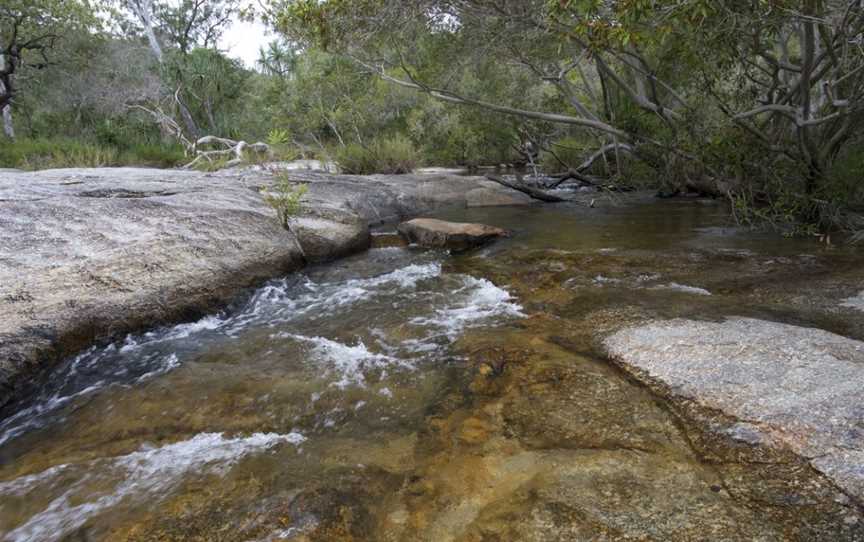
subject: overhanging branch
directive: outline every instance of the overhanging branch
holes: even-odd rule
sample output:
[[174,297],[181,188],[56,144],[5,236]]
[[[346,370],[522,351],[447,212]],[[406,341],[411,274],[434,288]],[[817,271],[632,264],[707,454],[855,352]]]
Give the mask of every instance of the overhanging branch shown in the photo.
[[620,138],[627,141],[633,140],[631,135],[602,121],[560,114],[526,110],[487,102],[458,95],[452,92],[423,85],[418,82],[407,81],[390,75],[381,67],[376,67],[353,57],[348,58],[387,81],[403,87],[412,89],[426,93],[435,98],[444,101],[457,104],[479,107],[500,113],[553,123],[573,125],[603,132]]

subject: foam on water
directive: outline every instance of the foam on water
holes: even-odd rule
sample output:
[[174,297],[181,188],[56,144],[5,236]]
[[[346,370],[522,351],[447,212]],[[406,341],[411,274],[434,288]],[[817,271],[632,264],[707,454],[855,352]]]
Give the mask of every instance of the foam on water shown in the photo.
[[643,274],[627,281],[617,278],[612,278],[599,275],[594,278],[592,282],[596,285],[600,286],[609,285],[621,285],[626,288],[657,290],[664,290],[690,294],[694,295],[711,296],[711,292],[705,289],[673,282],[663,284],[647,285],[651,282],[662,278],[659,274],[651,274]]
[[486,279],[480,279],[470,276],[461,276],[464,285],[452,293],[453,301],[444,307],[436,309],[432,315],[427,317],[416,317],[411,320],[412,324],[431,328],[439,336],[443,335],[452,342],[466,329],[482,324],[493,323],[495,319],[524,317],[521,306],[515,302],[509,292],[496,286]]
[[318,360],[328,366],[340,378],[333,384],[341,388],[345,388],[351,385],[365,386],[365,373],[371,370],[383,370],[394,367],[405,368],[412,368],[412,364],[408,361],[384,354],[371,352],[362,341],[358,340],[356,345],[348,345],[322,337],[310,337],[293,334],[281,334],[282,338],[287,337],[312,345],[312,353]]
[[702,288],[671,282],[673,283],[664,284],[652,287],[651,290],[668,290],[691,294],[695,295],[710,296],[712,295],[710,291]]
[[[281,443],[298,445],[306,439],[301,433],[292,432],[286,435],[271,433],[257,433],[244,437],[229,438],[219,433],[201,433],[190,439],[155,448],[143,447],[137,451],[123,456],[95,460],[79,465],[59,465],[38,473],[0,483],[0,496],[10,499],[25,498],[34,490],[47,489],[55,494],[46,507],[23,524],[6,534],[4,541],[13,542],[58,540],[85,523],[89,518],[123,502],[136,500],[142,502],[164,497],[191,473],[202,475],[223,475],[236,463],[247,455],[267,450]],[[104,489],[104,481],[118,480],[110,489]],[[66,477],[74,469],[77,477]]]
[[[441,274],[441,263],[434,262],[425,264],[411,264],[387,273],[369,278],[317,283],[305,278],[273,281],[258,290],[242,309],[230,315],[209,315],[197,321],[126,337],[124,341],[101,348],[91,348],[77,356],[52,375],[37,397],[0,423],[0,446],[29,431],[43,427],[51,421],[52,416],[66,408],[77,398],[95,393],[113,384],[130,385],[143,382],[167,373],[181,366],[185,358],[172,347],[185,342],[194,350],[194,344],[210,337],[234,338],[245,329],[258,325],[271,326],[311,315],[313,319],[325,318],[349,306],[382,294],[393,294],[395,289],[412,289],[422,280],[434,278]],[[339,349],[331,345],[320,347],[335,354]]]

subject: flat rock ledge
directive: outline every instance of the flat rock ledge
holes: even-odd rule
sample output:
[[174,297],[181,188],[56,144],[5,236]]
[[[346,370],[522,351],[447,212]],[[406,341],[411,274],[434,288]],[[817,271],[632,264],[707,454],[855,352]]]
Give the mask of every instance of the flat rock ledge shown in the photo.
[[861,507],[864,502],[864,343],[821,330],[746,318],[730,318],[722,322],[671,320],[622,330],[604,339],[604,346],[611,360],[661,395],[721,414],[727,422],[714,424],[714,429],[746,447],[765,448],[795,455],[827,478]]
[[278,226],[274,211],[263,202],[259,191],[273,183],[273,172],[257,167],[213,173],[130,168],[67,169],[36,172],[0,170],[0,409],[22,395],[56,362],[94,344],[100,344],[146,328],[191,320],[218,310],[261,283],[311,263],[324,262],[370,247],[369,225],[403,220],[445,206],[520,205],[530,203],[528,197],[481,178],[447,175],[353,176],[306,172],[282,172],[309,187],[302,216],[293,221],[291,233]]
[[403,223],[398,226],[398,232],[409,242],[428,248],[447,248],[457,253],[481,246],[501,237],[507,237],[511,234],[507,230],[483,224],[451,222],[427,218],[418,218]]

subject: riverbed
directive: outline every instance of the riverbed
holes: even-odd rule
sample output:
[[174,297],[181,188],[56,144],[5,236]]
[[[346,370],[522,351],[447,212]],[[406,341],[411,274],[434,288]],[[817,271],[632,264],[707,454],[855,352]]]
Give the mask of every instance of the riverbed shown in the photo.
[[599,339],[623,326],[659,318],[747,316],[817,327],[864,340],[864,314],[843,303],[864,287],[864,259],[856,248],[750,232],[734,227],[723,204],[710,200],[666,201],[612,195],[594,209],[583,204],[442,211],[440,218],[477,221],[513,230],[513,237],[461,256],[409,247],[381,248],[271,281],[234,306],[196,321],[139,334],[71,356],[52,373],[38,395],[8,408],[0,427],[0,532],[3,540],[432,540],[862,540],[864,533],[861,508],[818,476],[791,460],[737,455],[733,461],[701,440],[704,431],[602,358]]

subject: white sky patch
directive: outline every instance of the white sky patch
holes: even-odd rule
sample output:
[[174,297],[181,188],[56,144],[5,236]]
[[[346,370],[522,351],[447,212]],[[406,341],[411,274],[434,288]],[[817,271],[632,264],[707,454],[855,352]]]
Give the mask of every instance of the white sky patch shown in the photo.
[[250,69],[255,68],[259,55],[259,50],[275,38],[266,25],[257,20],[252,22],[235,19],[223,35],[219,43],[219,47],[227,56],[241,60]]

